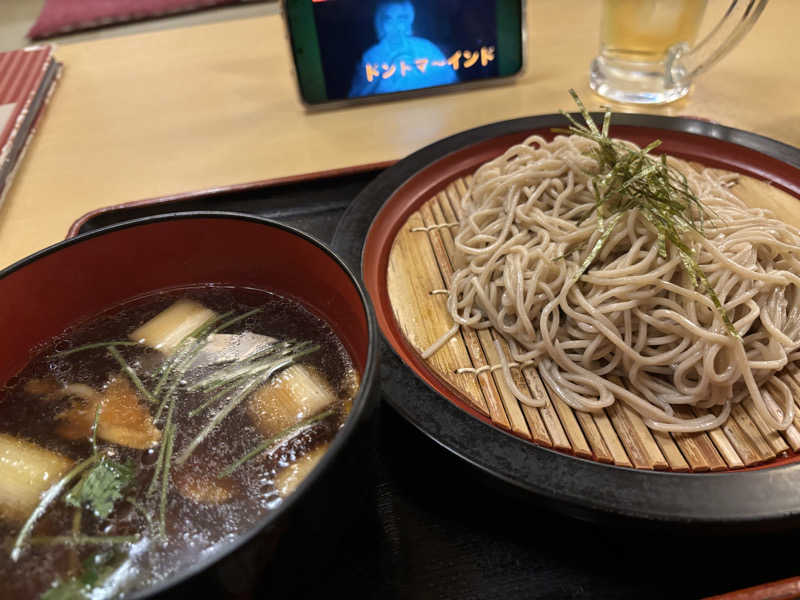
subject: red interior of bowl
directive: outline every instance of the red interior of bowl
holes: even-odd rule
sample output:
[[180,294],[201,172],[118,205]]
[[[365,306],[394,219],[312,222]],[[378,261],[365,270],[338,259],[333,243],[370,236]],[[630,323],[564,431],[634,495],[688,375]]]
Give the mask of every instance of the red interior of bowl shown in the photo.
[[68,326],[136,296],[161,289],[205,283],[213,283],[251,287],[270,291],[297,299],[329,323],[350,352],[356,366],[363,372],[368,355],[368,325],[366,312],[357,288],[349,276],[329,254],[315,244],[278,226],[244,218],[195,216],[156,221],[132,226],[64,243],[10,270],[0,281],[0,330],[4,332],[4,341],[0,348],[0,384],[24,368],[36,346],[58,334]]

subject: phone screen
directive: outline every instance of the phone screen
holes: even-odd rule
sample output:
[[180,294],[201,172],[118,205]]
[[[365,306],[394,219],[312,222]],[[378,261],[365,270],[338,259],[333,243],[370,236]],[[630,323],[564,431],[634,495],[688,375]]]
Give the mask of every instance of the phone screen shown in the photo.
[[310,104],[388,94],[515,75],[522,67],[521,0],[287,0],[285,6],[296,70],[302,96]]

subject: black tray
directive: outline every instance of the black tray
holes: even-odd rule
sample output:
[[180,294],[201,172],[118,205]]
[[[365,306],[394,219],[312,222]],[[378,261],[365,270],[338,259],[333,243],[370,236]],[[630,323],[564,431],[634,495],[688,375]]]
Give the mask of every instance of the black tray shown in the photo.
[[[365,511],[327,563],[318,565],[316,579],[297,582],[293,590],[280,597],[310,598],[485,599],[546,598],[698,598],[797,575],[797,561],[789,550],[800,537],[796,533],[705,537],[665,529],[654,535],[652,531],[606,526],[565,516],[495,483],[418,431],[384,402],[380,411],[375,453],[364,457],[364,476],[371,484]],[[333,177],[209,192],[114,207],[93,213],[75,221],[73,235],[132,218],[169,212],[213,209],[251,213],[286,222],[330,243],[337,225],[353,198],[381,172],[373,170]],[[200,597],[235,598],[273,598],[258,573],[251,582],[198,579],[192,587]],[[186,587],[163,598],[186,598]],[[398,389],[396,381],[385,389]]]

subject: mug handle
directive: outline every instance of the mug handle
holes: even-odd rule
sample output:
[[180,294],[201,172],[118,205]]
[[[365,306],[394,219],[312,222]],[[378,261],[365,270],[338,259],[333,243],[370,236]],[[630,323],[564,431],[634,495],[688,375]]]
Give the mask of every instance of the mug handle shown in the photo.
[[753,26],[763,11],[768,0],[733,0],[720,21],[695,48],[691,50],[687,42],[676,44],[668,50],[666,61],[666,75],[673,83],[688,85],[696,76],[710,67],[730,51]]

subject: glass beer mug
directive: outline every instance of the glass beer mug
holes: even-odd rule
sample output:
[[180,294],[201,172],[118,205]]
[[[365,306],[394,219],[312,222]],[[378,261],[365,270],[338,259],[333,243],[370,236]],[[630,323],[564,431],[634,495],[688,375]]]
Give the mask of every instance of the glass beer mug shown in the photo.
[[722,19],[703,40],[695,44],[708,0],[604,0],[600,40],[600,53],[591,64],[590,87],[601,96],[620,102],[646,104],[660,104],[674,101],[686,95],[694,78],[728,53],[752,27],[765,7],[767,0],[732,0]]

